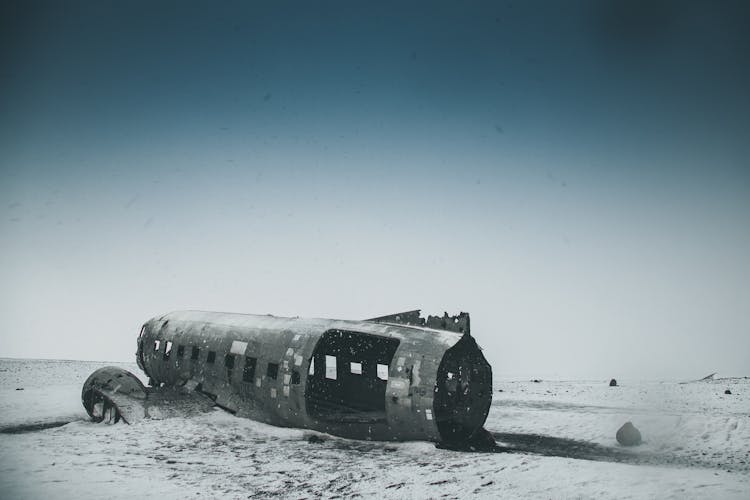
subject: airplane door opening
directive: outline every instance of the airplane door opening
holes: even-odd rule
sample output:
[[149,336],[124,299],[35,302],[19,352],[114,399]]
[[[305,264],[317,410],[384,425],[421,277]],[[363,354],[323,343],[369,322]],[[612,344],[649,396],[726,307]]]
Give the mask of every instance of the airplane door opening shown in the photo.
[[350,331],[330,330],[325,332],[316,345],[311,362],[313,368],[307,378],[305,395],[307,412],[310,417],[321,420],[343,422],[372,423],[386,421],[385,398],[387,379],[387,367],[391,362],[399,344],[398,339]]

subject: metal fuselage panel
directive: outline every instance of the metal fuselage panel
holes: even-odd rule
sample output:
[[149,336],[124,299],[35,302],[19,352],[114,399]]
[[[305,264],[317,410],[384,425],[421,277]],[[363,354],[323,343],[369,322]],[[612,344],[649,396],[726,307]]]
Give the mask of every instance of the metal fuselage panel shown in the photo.
[[[217,404],[241,416],[279,426],[306,428],[357,439],[392,440],[441,440],[433,414],[433,403],[439,367],[445,353],[462,338],[458,333],[408,326],[357,321],[287,318],[255,315],[186,311],[172,313],[150,320],[145,324],[138,341],[137,361],[154,385],[178,386],[186,384],[214,397]],[[398,339],[399,343],[388,369],[385,397],[385,420],[376,422],[340,422],[309,416],[306,406],[305,391],[311,361],[317,345],[325,333],[333,329]]]

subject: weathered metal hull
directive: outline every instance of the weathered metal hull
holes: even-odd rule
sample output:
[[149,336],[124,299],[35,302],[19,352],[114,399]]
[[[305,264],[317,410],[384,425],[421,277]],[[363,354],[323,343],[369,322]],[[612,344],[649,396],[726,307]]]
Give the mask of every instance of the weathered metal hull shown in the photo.
[[[471,335],[416,326],[362,321],[286,318],[251,315],[187,311],[172,313],[150,320],[143,326],[138,341],[137,362],[149,377],[151,388],[144,388],[144,408],[158,391],[176,391],[187,396],[194,393],[237,415],[279,426],[306,428],[350,438],[380,440],[426,440],[455,443],[468,439],[483,426],[491,401],[491,369]],[[84,386],[84,392],[103,386],[106,373]]]

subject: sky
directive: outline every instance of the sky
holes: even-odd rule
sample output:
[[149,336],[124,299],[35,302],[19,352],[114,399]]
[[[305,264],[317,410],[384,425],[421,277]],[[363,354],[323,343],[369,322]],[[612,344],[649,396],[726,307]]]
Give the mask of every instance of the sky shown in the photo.
[[11,0],[0,5],[0,356],[13,357],[132,361],[141,323],[171,310],[194,309],[310,317],[361,319],[419,308],[431,314],[470,312],[473,333],[498,376],[570,379],[694,379],[710,374],[750,376],[750,9],[746,2],[599,1],[577,2],[234,2],[130,1],[48,2]]

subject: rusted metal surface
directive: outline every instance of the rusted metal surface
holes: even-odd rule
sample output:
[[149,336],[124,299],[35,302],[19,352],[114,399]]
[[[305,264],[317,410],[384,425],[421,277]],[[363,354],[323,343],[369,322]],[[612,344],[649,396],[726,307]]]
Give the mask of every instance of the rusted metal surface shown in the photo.
[[[150,379],[150,387],[137,386],[117,369],[100,369],[89,378],[83,389],[84,406],[95,419],[101,419],[94,405],[102,399],[120,409],[119,417],[128,421],[180,412],[200,411],[214,404],[240,416],[276,425],[305,428],[356,439],[391,440],[427,440],[451,443],[470,438],[483,426],[491,401],[491,369],[469,331],[469,315],[420,318],[419,310],[362,321],[288,318],[256,315],[184,311],[153,318],[144,325],[138,339],[137,362]],[[127,383],[117,387],[123,378]]]

